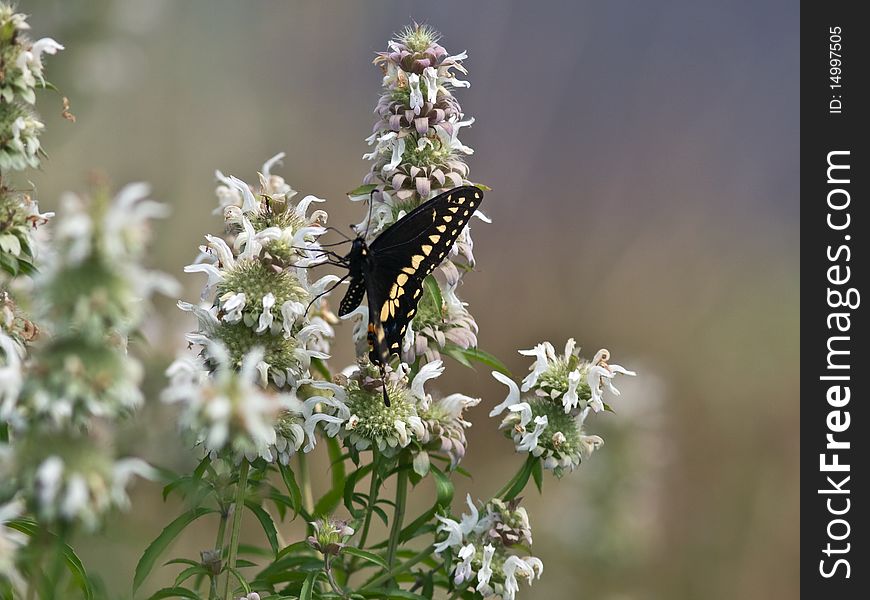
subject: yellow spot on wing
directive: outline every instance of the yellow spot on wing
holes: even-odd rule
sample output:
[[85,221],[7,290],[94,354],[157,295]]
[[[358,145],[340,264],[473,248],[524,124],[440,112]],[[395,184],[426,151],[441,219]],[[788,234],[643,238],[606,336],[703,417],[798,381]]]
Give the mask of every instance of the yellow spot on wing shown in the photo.
[[440,240],[440,236],[434,234],[429,236],[429,239],[433,244],[438,242]]
[[457,207],[449,207],[446,209],[452,213],[454,213],[458,212],[459,208]]
[[390,298],[396,298],[399,287],[398,285],[394,283],[391,289],[389,294]]
[[403,286],[407,281],[408,280],[408,276],[404,273],[400,273],[397,277],[397,283],[399,286]]
[[452,221],[453,217],[449,215],[445,215],[441,218],[443,218],[444,222],[448,222],[448,223]]
[[416,273],[416,269],[415,269],[411,267],[405,267],[401,270],[405,273],[411,275]]
[[421,248],[424,254],[428,256],[431,252],[432,250],[432,246],[430,245],[422,245]]
[[383,306],[380,313],[380,317],[381,321],[386,321],[389,316],[389,310],[391,306],[390,302],[386,302]]
[[423,256],[419,255],[414,255],[411,260],[412,266],[414,270],[418,269],[420,265],[424,258]]
[[440,226],[436,226],[436,230],[441,233],[444,233],[446,230],[446,225],[438,225]]

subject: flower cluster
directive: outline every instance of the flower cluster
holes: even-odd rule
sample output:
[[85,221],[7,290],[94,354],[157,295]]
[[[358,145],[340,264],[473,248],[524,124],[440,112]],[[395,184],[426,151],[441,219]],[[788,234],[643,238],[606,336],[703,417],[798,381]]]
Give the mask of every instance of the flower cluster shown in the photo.
[[422,476],[429,471],[429,453],[443,453],[455,467],[465,454],[466,442],[465,431],[471,424],[462,417],[466,408],[476,405],[481,401],[459,393],[437,398],[425,391],[425,383],[440,376],[444,369],[442,361],[436,360],[424,365],[409,382],[405,369],[389,373],[386,386],[391,406],[385,406],[382,397],[382,383],[372,366],[364,362],[348,371],[333,382],[312,381],[307,384],[320,392],[305,401],[308,416],[305,426],[309,438],[308,449],[315,444],[315,428],[319,423],[329,437],[341,436],[347,446],[358,451],[375,447],[386,456],[394,456],[403,448],[411,448],[414,455],[414,470]]
[[493,376],[508,387],[509,392],[505,400],[491,410],[490,416],[494,417],[508,411],[500,426],[514,440],[517,452],[524,452],[543,459],[543,466],[560,476],[567,470],[571,471],[604,443],[599,436],[585,434],[583,427],[588,414],[610,408],[603,402],[604,392],[620,395],[611,382],[617,374],[636,375],[620,366],[608,364],[610,353],[606,349],[599,350],[591,361],[581,360],[573,339],[568,339],[563,355],[557,355],[551,343],[544,342],[529,350],[521,350],[520,354],[536,357],[529,374],[524,378],[521,388],[512,380],[501,373],[493,372]]
[[112,419],[127,415],[141,403],[142,365],[127,354],[127,337],[136,331],[147,307],[146,300],[155,292],[174,293],[174,282],[163,275],[144,269],[141,264],[149,231],[148,220],[166,215],[166,207],[149,199],[145,184],[126,185],[112,201],[106,190],[98,190],[93,199],[69,193],[61,199],[61,216],[54,231],[53,245],[42,274],[36,280],[35,295],[38,299],[41,317],[51,335],[36,346],[27,367],[28,374],[15,415],[9,416],[16,427],[40,426],[63,427],[67,425],[86,426],[94,418]]
[[[163,275],[146,270],[141,265],[149,232],[148,220],[165,215],[165,208],[148,198],[148,188],[140,183],[125,187],[114,199],[101,187],[92,198],[69,194],[63,198],[51,245],[40,264],[42,271],[33,281],[37,309],[46,334],[24,348],[19,340],[0,333],[0,420],[11,427],[14,440],[2,480],[27,503],[28,511],[46,522],[77,522],[91,530],[106,510],[128,504],[125,489],[132,475],[151,475],[151,470],[137,458],[116,460],[106,439],[109,424],[127,415],[141,403],[142,365],[127,353],[127,338],[137,331],[150,297],[155,291],[173,293],[175,283]],[[16,324],[15,310],[6,308]]]
[[[363,157],[374,163],[362,187],[351,193],[351,200],[370,200],[378,203],[372,207],[371,214],[357,229],[374,236],[425,201],[438,193],[469,183],[467,166],[463,158],[473,150],[461,143],[458,136],[461,128],[473,124],[473,119],[466,120],[452,90],[470,85],[455,75],[467,73],[461,62],[467,57],[465,52],[451,56],[438,42],[440,35],[428,26],[416,24],[405,29],[389,43],[389,50],[378,54],[374,62],[383,70],[383,92],[375,109],[378,118],[368,142],[375,148]],[[422,298],[415,317],[407,329],[402,351],[402,359],[409,364],[420,358],[425,362],[439,358],[441,350],[450,345],[465,349],[477,347],[477,325],[461,300],[455,295],[462,274],[454,261],[461,260],[465,269],[475,264],[470,229],[467,225],[431,282],[438,291]],[[476,216],[488,221],[479,211]]]
[[54,54],[64,47],[51,38],[43,38],[32,42],[25,33],[29,28],[25,15],[17,13],[10,4],[0,3],[0,172],[33,168],[39,165],[41,148],[39,138],[44,126],[32,109],[35,99],[35,87],[45,85],[43,70],[43,55]]
[[325,555],[338,555],[345,546],[347,541],[356,531],[344,521],[328,519],[320,519],[311,523],[314,530],[314,535],[309,536],[307,540],[310,546]]
[[[37,254],[37,244],[34,235],[37,229],[46,223],[54,214],[50,212],[41,213],[36,202],[28,194],[15,191],[4,185],[0,185],[0,270],[13,277],[22,274],[28,275],[35,272],[34,262]],[[10,332],[10,328],[0,321],[0,329]]]
[[179,303],[179,307],[196,315],[199,329],[187,337],[190,342],[201,346],[207,359],[212,360],[208,350],[220,346],[229,353],[231,363],[237,367],[241,365],[245,356],[256,347],[264,351],[260,368],[268,380],[278,388],[292,388],[307,375],[312,358],[326,359],[335,319],[321,296],[338,278],[330,274],[309,284],[307,268],[327,259],[316,240],[325,231],[326,213],[318,209],[307,215],[311,203],[324,201],[308,195],[296,204],[290,202],[296,192],[279,177],[271,174],[271,168],[284,154],[280,154],[264,164],[257,192],[241,180],[217,173],[220,183],[217,194],[229,234],[225,237],[208,235],[200,256],[195,263],[185,268],[187,273],[204,273],[208,279],[202,293],[203,304]]
[[505,600],[513,600],[519,588],[518,582],[522,580],[530,584],[543,573],[543,562],[534,556],[515,554],[517,550],[528,552],[532,544],[531,530],[527,512],[520,506],[518,500],[507,502],[497,499],[492,500],[479,510],[469,494],[467,498],[469,513],[463,515],[459,521],[439,516],[438,532],[447,536],[433,547],[438,555],[450,549],[454,557],[453,564],[453,583],[456,588],[464,590],[471,587],[485,598],[497,596]]
[[194,434],[196,443],[201,444],[213,457],[227,450],[237,463],[243,457],[250,461],[260,456],[271,463],[278,455],[285,465],[305,440],[301,422],[302,404],[293,394],[275,392],[264,387],[266,366],[264,362],[262,349],[255,349],[244,356],[241,367],[237,370],[227,350],[215,341],[208,352],[213,362],[211,373],[201,358],[181,357],[172,364],[167,372],[171,384],[163,393],[164,402],[182,405],[181,427]]
[[156,478],[156,472],[142,460],[135,458],[114,459],[110,448],[100,441],[68,431],[58,433],[31,435],[18,440],[14,448],[14,455],[9,466],[14,472],[2,473],[3,477],[14,482],[22,497],[27,499],[28,507],[36,517],[46,522],[76,522],[91,531],[97,528],[104,513],[113,508],[126,509],[130,505],[126,489],[133,476]]

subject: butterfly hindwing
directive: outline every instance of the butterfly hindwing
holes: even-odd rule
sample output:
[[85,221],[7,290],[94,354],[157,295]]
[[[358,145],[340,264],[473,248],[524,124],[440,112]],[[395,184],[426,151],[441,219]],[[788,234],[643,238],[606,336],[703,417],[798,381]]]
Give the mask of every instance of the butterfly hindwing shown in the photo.
[[347,291],[340,304],[338,316],[345,316],[357,308],[360,304],[366,292],[366,282],[364,276],[352,278]]

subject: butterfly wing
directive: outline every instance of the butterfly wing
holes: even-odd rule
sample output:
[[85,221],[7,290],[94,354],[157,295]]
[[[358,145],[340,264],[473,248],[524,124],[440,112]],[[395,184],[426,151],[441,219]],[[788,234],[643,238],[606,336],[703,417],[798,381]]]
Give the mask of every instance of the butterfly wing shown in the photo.
[[463,186],[444,193],[426,202],[385,230],[369,247],[372,254],[372,265],[366,277],[370,322],[371,360],[377,364],[386,364],[390,354],[399,351],[408,324],[415,315],[425,278],[442,262],[482,200],[482,190],[472,186]]
[[366,292],[366,284],[365,275],[352,278],[345,294],[340,304],[338,315],[340,317],[347,315],[359,306]]

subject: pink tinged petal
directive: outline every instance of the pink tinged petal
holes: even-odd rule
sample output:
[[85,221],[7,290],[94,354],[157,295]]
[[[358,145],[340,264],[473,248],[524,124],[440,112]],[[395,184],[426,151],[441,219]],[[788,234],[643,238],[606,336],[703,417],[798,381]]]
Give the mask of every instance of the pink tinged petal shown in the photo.
[[431,186],[430,181],[428,177],[417,177],[415,180],[415,186],[418,193],[423,199],[428,199],[430,194]]

